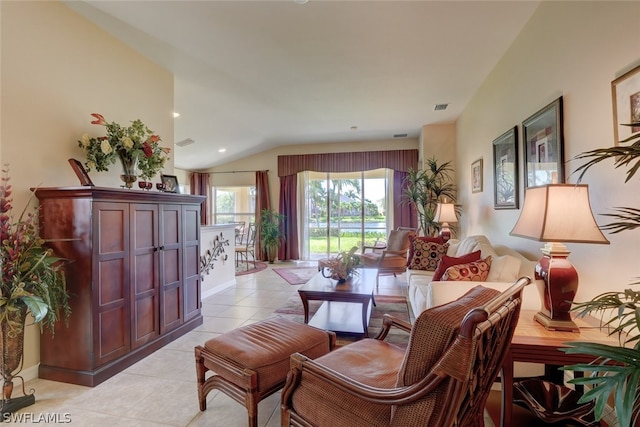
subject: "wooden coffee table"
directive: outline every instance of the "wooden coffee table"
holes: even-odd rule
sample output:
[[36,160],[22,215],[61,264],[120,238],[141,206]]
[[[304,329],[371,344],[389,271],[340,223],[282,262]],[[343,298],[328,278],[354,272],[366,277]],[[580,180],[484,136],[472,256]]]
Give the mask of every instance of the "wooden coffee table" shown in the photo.
[[[368,325],[371,313],[371,306],[370,301],[375,305],[373,293],[376,283],[377,269],[358,269],[358,273],[351,280],[339,285],[335,280],[325,278],[320,271],[298,290],[304,307],[305,323],[315,327],[336,332],[368,336]],[[312,299],[324,302],[309,321],[309,303]]]

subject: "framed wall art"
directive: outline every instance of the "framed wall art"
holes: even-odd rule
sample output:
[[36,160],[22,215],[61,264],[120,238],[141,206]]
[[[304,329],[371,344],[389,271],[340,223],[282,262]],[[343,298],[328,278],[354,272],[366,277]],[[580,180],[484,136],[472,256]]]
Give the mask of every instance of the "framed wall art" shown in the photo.
[[613,118],[614,128],[614,139],[615,145],[627,139],[632,135],[640,132],[640,126],[627,126],[633,123],[640,123],[640,66],[638,66],[611,82],[612,90]]
[[563,117],[563,109],[562,96],[555,100],[522,122],[524,155],[524,170],[525,188],[557,183],[564,183],[565,179],[564,168]]
[[483,192],[483,164],[482,157],[472,163],[471,167],[472,181],[472,193]]
[[163,191],[171,193],[179,193],[179,189],[178,180],[176,176],[172,175],[166,175],[162,174],[161,176],[161,180],[163,185]]
[[493,141],[494,182],[494,209],[519,209],[518,159],[517,138],[518,128],[514,126]]

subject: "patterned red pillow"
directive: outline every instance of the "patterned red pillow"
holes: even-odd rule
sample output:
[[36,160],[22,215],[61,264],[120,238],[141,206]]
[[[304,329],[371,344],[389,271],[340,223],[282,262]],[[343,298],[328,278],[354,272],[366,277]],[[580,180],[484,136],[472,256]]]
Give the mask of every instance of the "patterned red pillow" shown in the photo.
[[443,240],[441,236],[433,237],[417,236],[413,235],[415,236],[410,236],[410,242],[408,255],[407,260],[407,267],[410,267],[410,265],[414,256],[414,240],[418,239],[423,242],[428,242],[433,243],[444,244]]
[[414,239],[412,243],[413,251],[413,256],[409,265],[409,269],[420,270],[435,271],[442,257],[446,254],[448,247],[448,243],[442,244],[422,240],[418,239]]
[[457,257],[450,257],[445,254],[442,258],[437,268],[434,273],[432,281],[440,281],[444,273],[449,267],[460,264],[464,264],[480,260],[481,256],[481,251],[479,250]]
[[488,275],[491,264],[491,256],[487,256],[486,258],[473,262],[465,264],[461,264],[449,267],[442,276],[442,281],[466,281],[485,282]]

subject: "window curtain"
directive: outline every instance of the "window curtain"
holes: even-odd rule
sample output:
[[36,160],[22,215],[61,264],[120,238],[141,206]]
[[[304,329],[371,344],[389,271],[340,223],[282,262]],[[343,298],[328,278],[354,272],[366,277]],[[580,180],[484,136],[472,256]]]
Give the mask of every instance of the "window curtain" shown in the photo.
[[279,249],[278,258],[281,260],[293,260],[300,259],[299,248],[297,199],[297,174],[293,174],[284,177],[280,177],[280,189],[279,212],[284,215],[284,226],[285,240]]
[[[359,152],[331,153],[278,156],[278,175],[280,179],[280,198],[279,202],[280,212],[285,215],[285,244],[280,248],[279,259],[284,260],[299,259],[298,233],[297,223],[298,219],[297,208],[297,174],[305,171],[328,172],[345,172],[364,171],[385,168],[406,173],[410,169],[418,169],[418,149],[402,150]],[[394,210],[394,226],[414,227],[417,222],[415,215],[404,216],[402,211],[398,212]],[[394,191],[394,206],[399,207],[403,191]],[[394,177],[394,190],[396,186],[402,186],[403,176]]]
[[192,195],[202,195],[207,197],[201,205],[200,209],[201,215],[201,225],[210,225],[209,204],[211,187],[210,184],[210,174],[206,173],[201,173],[193,172],[190,177],[190,190]]
[[404,227],[418,228],[417,214],[412,204],[402,202],[403,195],[407,186],[405,180],[408,175],[408,172],[402,171],[393,171],[393,228]]
[[[256,225],[256,243],[261,241],[259,232],[260,228],[260,214],[263,209],[271,209],[269,181],[268,176],[268,171],[256,171],[255,175],[256,193],[255,213]],[[266,260],[267,258],[261,244],[256,244],[256,251],[255,255],[257,260]]]

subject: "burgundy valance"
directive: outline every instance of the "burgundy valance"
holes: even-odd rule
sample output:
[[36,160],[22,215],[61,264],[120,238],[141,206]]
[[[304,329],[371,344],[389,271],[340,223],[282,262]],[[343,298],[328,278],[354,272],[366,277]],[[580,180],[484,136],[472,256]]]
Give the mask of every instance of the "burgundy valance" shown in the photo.
[[292,175],[304,171],[327,172],[343,172],[364,171],[385,168],[405,172],[410,169],[418,169],[418,150],[414,149],[404,150],[329,153],[315,154],[289,155],[278,156],[278,176],[282,177]]

